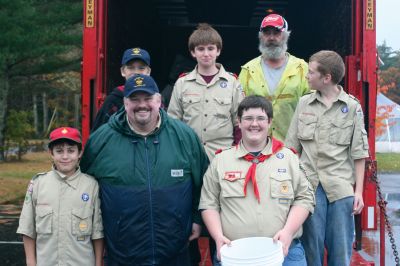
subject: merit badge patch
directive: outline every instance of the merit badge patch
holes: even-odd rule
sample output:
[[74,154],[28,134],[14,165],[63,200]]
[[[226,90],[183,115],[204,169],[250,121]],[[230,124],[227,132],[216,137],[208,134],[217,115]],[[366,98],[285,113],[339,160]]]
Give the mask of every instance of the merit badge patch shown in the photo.
[[341,108],[342,113],[347,113],[349,110],[347,106],[345,106]]
[[83,193],[81,197],[84,202],[85,200],[85,202],[89,200],[89,194],[87,193]]
[[222,88],[226,88],[227,86],[227,82],[225,81],[221,81],[220,84],[221,89]]
[[183,169],[171,169],[171,177],[183,177],[184,174]]
[[277,153],[276,156],[278,159],[283,159],[284,158],[284,154],[282,153]]
[[287,183],[286,182],[282,182],[284,183],[281,183],[280,188],[280,192],[283,194],[287,194],[289,191],[289,187]]
[[224,176],[224,180],[226,180],[232,182],[237,180],[241,178],[241,172],[237,171],[232,171],[234,172],[225,172]]
[[79,230],[82,232],[86,231],[88,227],[88,225],[86,221],[81,221],[79,224]]

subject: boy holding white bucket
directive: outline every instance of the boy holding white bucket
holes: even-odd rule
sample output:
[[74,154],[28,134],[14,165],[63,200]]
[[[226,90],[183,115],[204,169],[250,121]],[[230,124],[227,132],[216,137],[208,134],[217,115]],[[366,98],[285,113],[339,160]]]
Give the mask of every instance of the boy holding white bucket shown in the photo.
[[303,247],[298,239],[302,234],[302,224],[314,208],[314,196],[312,187],[300,165],[298,156],[291,150],[285,147],[281,142],[267,135],[273,118],[272,104],[262,96],[248,96],[240,104],[238,108],[238,122],[242,135],[242,140],[239,144],[216,155],[204,177],[199,209],[202,210],[202,217],[217,246],[217,258],[220,259],[220,250],[222,245],[229,244],[231,240],[249,237],[269,237],[282,242],[285,259],[283,265],[306,265]]

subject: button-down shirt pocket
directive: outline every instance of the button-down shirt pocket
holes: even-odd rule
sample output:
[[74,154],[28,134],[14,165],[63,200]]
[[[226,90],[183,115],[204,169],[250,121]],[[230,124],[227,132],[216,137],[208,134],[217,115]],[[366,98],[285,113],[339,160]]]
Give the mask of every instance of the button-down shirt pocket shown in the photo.
[[330,133],[330,142],[334,144],[343,145],[350,145],[353,133],[353,124],[354,124],[353,120],[336,120],[332,121],[332,127]]
[[316,128],[317,124],[317,120],[318,120],[316,116],[306,115],[301,115],[300,113],[299,117],[298,126],[298,138],[301,140],[313,140],[314,138]]
[[230,110],[232,103],[232,99],[230,98],[226,98],[214,97],[214,98],[216,105],[217,118],[224,119],[229,119],[230,117]]
[[245,181],[244,177],[242,177],[233,181],[229,181],[224,179],[221,181],[221,193],[222,197],[227,198],[240,197],[244,197],[244,181]]
[[77,208],[72,210],[72,234],[78,236],[91,235],[92,231],[92,222],[93,208],[87,207],[83,207],[81,208]]
[[36,230],[37,234],[50,234],[53,232],[52,231],[53,209],[49,206],[37,206],[36,209]]
[[294,192],[290,176],[286,175],[278,174],[272,174],[271,177],[271,197],[283,201],[280,203],[285,203],[286,200],[289,205],[294,198]]
[[190,96],[184,96],[183,98],[182,96],[183,115],[183,121],[187,123],[192,117],[200,112],[201,112],[202,107],[201,106],[201,99],[200,97]]

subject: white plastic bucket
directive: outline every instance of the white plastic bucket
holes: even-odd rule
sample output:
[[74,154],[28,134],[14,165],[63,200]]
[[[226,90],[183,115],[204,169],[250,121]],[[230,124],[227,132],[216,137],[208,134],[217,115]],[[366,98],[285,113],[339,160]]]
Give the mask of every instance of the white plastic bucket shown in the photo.
[[264,237],[252,237],[246,238],[239,239],[232,241],[230,246],[226,245],[221,247],[221,260],[222,266],[281,266],[284,259],[282,247],[282,243],[278,241],[279,242],[274,242],[272,238]]

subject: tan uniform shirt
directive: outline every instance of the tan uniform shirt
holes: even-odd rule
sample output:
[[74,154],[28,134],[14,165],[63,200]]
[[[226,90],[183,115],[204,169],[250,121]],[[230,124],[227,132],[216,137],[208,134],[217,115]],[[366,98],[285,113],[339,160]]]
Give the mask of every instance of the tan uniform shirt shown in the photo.
[[239,104],[243,98],[243,92],[239,81],[231,74],[225,71],[222,65],[217,64],[219,71],[208,85],[197,71],[197,67],[191,72],[185,76],[179,78],[175,84],[168,110],[169,115],[184,122],[194,129],[204,146],[210,161],[213,159],[216,151],[221,148],[226,148],[232,145],[233,141],[234,126],[237,124],[237,109]]
[[293,147],[298,150],[301,155],[300,159],[315,189],[320,182],[326,193],[329,203],[343,198],[354,195],[354,191],[353,186],[355,182],[354,167],[354,160],[368,157],[368,144],[367,133],[364,127],[363,112],[359,102],[353,97],[344,92],[342,87],[339,87],[341,91],[337,98],[329,109],[323,104],[319,92],[314,92],[302,97],[296,110],[291,123],[286,140],[286,146]]
[[[291,206],[300,206],[312,212],[314,207],[314,196],[311,185],[300,168],[298,156],[289,149],[284,147],[265,161],[257,165],[256,176],[260,198],[260,204],[254,195],[252,182],[247,183],[247,196],[244,195],[244,183],[247,172],[252,163],[242,158],[248,153],[242,144],[216,155],[204,177],[199,209],[210,209],[219,211],[224,235],[231,240],[247,237],[259,236],[272,237],[285,226]],[[271,139],[268,144],[261,153],[267,155],[272,153]],[[294,238],[300,237],[302,233],[302,228],[296,234]]]
[[72,177],[66,177],[57,171],[53,170],[52,171],[37,175],[31,182],[28,189],[19,222],[17,233],[36,239],[37,266],[47,265],[51,266],[58,265],[95,265],[95,260],[92,240],[103,238],[103,230],[98,191],[99,189],[97,181],[92,177],[82,173],[78,170]]

